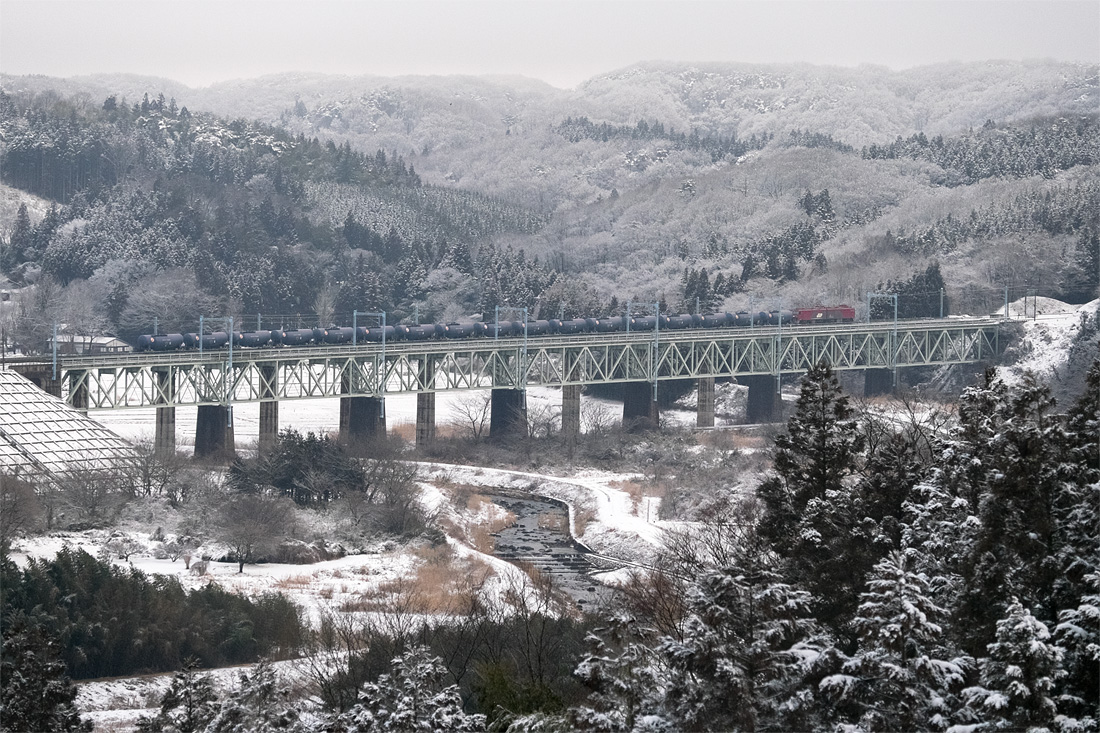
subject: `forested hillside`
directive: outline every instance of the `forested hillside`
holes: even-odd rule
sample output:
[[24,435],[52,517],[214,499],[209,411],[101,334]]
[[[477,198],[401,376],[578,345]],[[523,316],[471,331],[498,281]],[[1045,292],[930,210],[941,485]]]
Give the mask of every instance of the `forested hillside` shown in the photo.
[[[0,158],[5,183],[53,203],[37,222],[23,204],[8,224],[0,264],[16,283],[37,283],[33,299],[11,331],[29,348],[41,341],[47,323],[58,321],[82,334],[110,331],[129,338],[149,329],[156,318],[163,328],[191,328],[200,315],[256,313],[325,321],[351,309],[409,311],[426,292],[425,278],[442,265],[457,278],[471,280],[470,245],[504,232],[535,232],[544,220],[530,211],[468,191],[426,186],[400,156],[382,150],[366,153],[262,124],[197,114],[162,96],[130,104],[111,96],[96,106],[46,93],[34,95],[0,93],[0,127],[4,142]],[[503,268],[519,256],[505,252]],[[472,295],[479,291],[472,281],[465,288]]]
[[1037,62],[940,65],[897,72],[871,67],[637,65],[564,90],[519,77],[338,77],[282,75],[191,90],[168,81],[135,77],[2,77],[0,162],[3,183],[54,202],[41,218],[31,209],[4,220],[1,265],[16,283],[40,281],[29,323],[11,326],[28,343],[53,319],[83,331],[141,332],[156,318],[163,327],[190,327],[200,314],[261,313],[324,321],[355,309],[451,320],[506,304],[547,312],[604,313],[631,300],[664,302],[674,309],[789,305],[862,300],[866,291],[897,286],[938,265],[953,310],[979,312],[996,306],[1006,285],[1016,297],[1029,290],[1077,302],[1094,297],[1100,265],[1100,133],[1097,66]]

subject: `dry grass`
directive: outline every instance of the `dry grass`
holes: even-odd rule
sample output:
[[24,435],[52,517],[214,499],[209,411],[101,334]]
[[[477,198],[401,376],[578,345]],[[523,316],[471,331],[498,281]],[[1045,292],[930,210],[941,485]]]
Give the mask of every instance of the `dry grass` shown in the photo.
[[609,482],[609,486],[624,491],[630,496],[632,504],[632,509],[634,514],[638,514],[638,508],[646,495],[654,495],[654,489],[650,486],[645,486],[637,480],[620,480]]
[[711,448],[727,450],[761,450],[767,448],[768,442],[765,437],[756,431],[738,430],[715,430],[701,433],[697,437],[701,444]]
[[388,428],[388,433],[392,436],[397,436],[407,442],[413,442],[415,439],[415,423],[401,423]]
[[467,538],[472,546],[480,552],[487,554],[492,554],[495,549],[495,539],[490,528],[480,524],[471,528],[467,534]]
[[575,506],[574,514],[575,530],[575,534],[578,538],[584,535],[588,522],[594,520],[597,515],[595,507],[587,504]]
[[282,590],[300,590],[309,586],[313,581],[313,575],[295,575],[280,579],[275,582],[275,587]]
[[440,519],[440,525],[447,534],[464,542],[481,552],[491,554],[495,548],[495,539],[492,535],[509,526],[515,522],[515,516],[511,513],[506,512],[502,514],[494,510],[492,501],[484,495],[470,492],[470,487],[461,486],[453,496],[453,501],[460,509],[464,505],[466,512],[480,518],[473,520],[455,520],[448,518]]
[[416,552],[420,560],[415,575],[382,583],[379,587],[341,604],[341,611],[366,611],[396,613],[436,614],[459,614],[468,610],[481,585],[493,571],[486,565],[468,558],[456,558],[449,546],[441,545],[434,548],[422,548]]

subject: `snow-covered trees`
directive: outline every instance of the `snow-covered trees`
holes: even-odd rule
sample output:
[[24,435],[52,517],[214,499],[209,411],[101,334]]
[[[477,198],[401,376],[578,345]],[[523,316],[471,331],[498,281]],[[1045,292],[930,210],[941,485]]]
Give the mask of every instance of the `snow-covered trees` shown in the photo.
[[579,663],[574,673],[591,692],[588,704],[572,709],[569,715],[570,722],[578,729],[600,731],[633,731],[640,727],[652,730],[660,729],[665,723],[659,714],[660,691],[663,681],[653,644],[654,632],[628,614],[613,613],[604,628],[597,629],[588,635],[589,652]]
[[220,704],[220,708],[204,729],[205,733],[249,733],[253,731],[286,731],[290,733],[304,733],[311,729],[300,721],[299,712],[294,702],[290,700],[287,685],[276,673],[268,660],[262,660],[250,670],[239,673],[239,688]]
[[1054,689],[1056,680],[1064,674],[1061,666],[1063,650],[1051,642],[1051,636],[1045,624],[1038,620],[1015,597],[1010,603],[1005,617],[997,621],[997,640],[988,646],[989,656],[980,661],[980,685],[968,688],[964,691],[970,714],[985,727],[997,730],[1049,730],[1054,727],[1058,711]]
[[798,728],[804,702],[800,689],[808,670],[804,660],[815,658],[820,652],[813,643],[817,628],[810,613],[810,594],[782,582],[778,574],[763,567],[729,566],[706,572],[689,592],[690,614],[686,620],[683,641],[665,638],[659,647],[671,669],[665,703],[674,728],[696,730],[745,730]]
[[819,619],[829,624],[853,610],[861,578],[852,575],[858,567],[844,559],[841,546],[848,543],[851,528],[860,518],[852,516],[851,488],[864,442],[852,409],[828,363],[820,362],[804,376],[796,413],[788,420],[787,431],[776,438],[774,473],[759,486],[757,492],[767,509],[761,523],[762,534],[783,561],[786,579],[813,594]]
[[11,733],[22,731],[92,731],[91,722],[82,720],[74,704],[77,688],[68,677],[56,642],[51,639],[42,624],[22,614],[4,614],[2,652],[0,652],[0,731]]
[[147,733],[163,731],[171,731],[175,733],[190,733],[203,730],[218,712],[217,695],[209,675],[198,673],[198,660],[191,658],[185,661],[183,669],[174,675],[169,687],[161,699],[160,711],[153,717],[141,717],[138,722],[138,730]]
[[426,648],[417,646],[392,660],[392,672],[380,676],[376,682],[368,683],[361,690],[358,701],[350,710],[333,718],[324,729],[330,733],[373,733],[377,731],[476,731],[485,729],[485,715],[469,715],[463,711],[461,696],[457,686],[444,684],[448,672],[441,659],[432,655]]
[[912,570],[910,560],[903,551],[893,551],[875,566],[853,624],[860,636],[859,648],[854,656],[843,665],[843,672],[822,680],[821,689],[839,705],[852,706],[862,727],[869,730],[943,730],[950,721],[951,688],[960,686],[965,678],[965,668],[960,661],[943,659],[942,629],[936,620],[946,614],[928,596],[928,580],[923,574]]
[[1064,650],[1063,665],[1066,672],[1058,701],[1061,712],[1080,721],[1081,727],[1086,730],[1095,730],[1100,722],[1100,697],[1095,694],[1100,687],[1100,572],[1094,570],[1086,576],[1090,591],[1084,594],[1078,607],[1064,610],[1059,614],[1059,622],[1055,630],[1055,640]]
[[[995,637],[995,626],[1014,597],[1047,623],[1055,623],[1059,610],[1076,605],[1081,592],[1082,560],[1095,545],[1095,533],[1079,514],[1089,492],[1087,462],[1067,454],[1074,444],[1065,420],[1056,414],[1048,388],[1029,375],[1012,389],[990,373],[983,384],[966,391],[960,401],[958,430],[942,449],[942,468],[935,481],[946,492],[945,499],[961,507],[973,534],[954,570],[961,576],[961,593],[955,615],[965,620],[966,632],[958,637],[968,652],[978,657]],[[1076,583],[1070,583],[1065,571],[1076,563]]]
[[[859,730],[1094,730],[1100,715],[1096,692],[1100,676],[1100,597],[1096,512],[1100,366],[1093,366],[1085,395],[1066,416],[1058,415],[1046,389],[1029,376],[1010,386],[992,374],[962,397],[957,425],[903,425],[866,421],[862,432],[828,368],[821,365],[808,376],[788,431],[777,439],[774,474],[758,488],[759,501],[744,501],[732,522],[717,509],[698,538],[675,537],[667,544],[676,553],[666,568],[677,580],[659,586],[680,602],[639,603],[637,586],[630,589],[634,631],[649,627],[662,629],[616,645],[601,637],[578,671],[598,692],[575,720],[609,730],[630,730],[625,713],[633,711],[633,729],[663,726],[678,730],[844,729]],[[644,680],[627,698],[621,688],[629,680]],[[657,611],[678,608],[671,619]]]

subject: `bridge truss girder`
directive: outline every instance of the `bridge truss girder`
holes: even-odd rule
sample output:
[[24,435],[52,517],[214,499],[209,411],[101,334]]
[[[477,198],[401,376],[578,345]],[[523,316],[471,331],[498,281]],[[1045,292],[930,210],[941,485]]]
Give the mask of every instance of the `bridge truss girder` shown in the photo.
[[799,373],[825,358],[836,369],[877,369],[979,362],[999,352],[998,322],[979,318],[972,322],[919,321],[898,324],[862,324],[828,328],[738,329],[652,333],[626,333],[545,338],[388,344],[384,350],[377,344],[325,348],[248,350],[235,351],[231,369],[224,354],[135,355],[65,359],[60,365],[65,400],[70,404],[96,409],[182,405],[210,405],[257,401],[500,388],[521,389],[529,385],[565,385]]

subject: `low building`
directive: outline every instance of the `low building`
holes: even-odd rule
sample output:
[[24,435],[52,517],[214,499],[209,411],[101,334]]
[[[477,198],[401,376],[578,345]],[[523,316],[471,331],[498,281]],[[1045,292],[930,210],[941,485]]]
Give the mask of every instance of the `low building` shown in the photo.
[[125,353],[133,351],[131,346],[117,337],[109,336],[84,336],[68,334],[59,334],[57,338],[58,354],[75,354],[88,355]]

